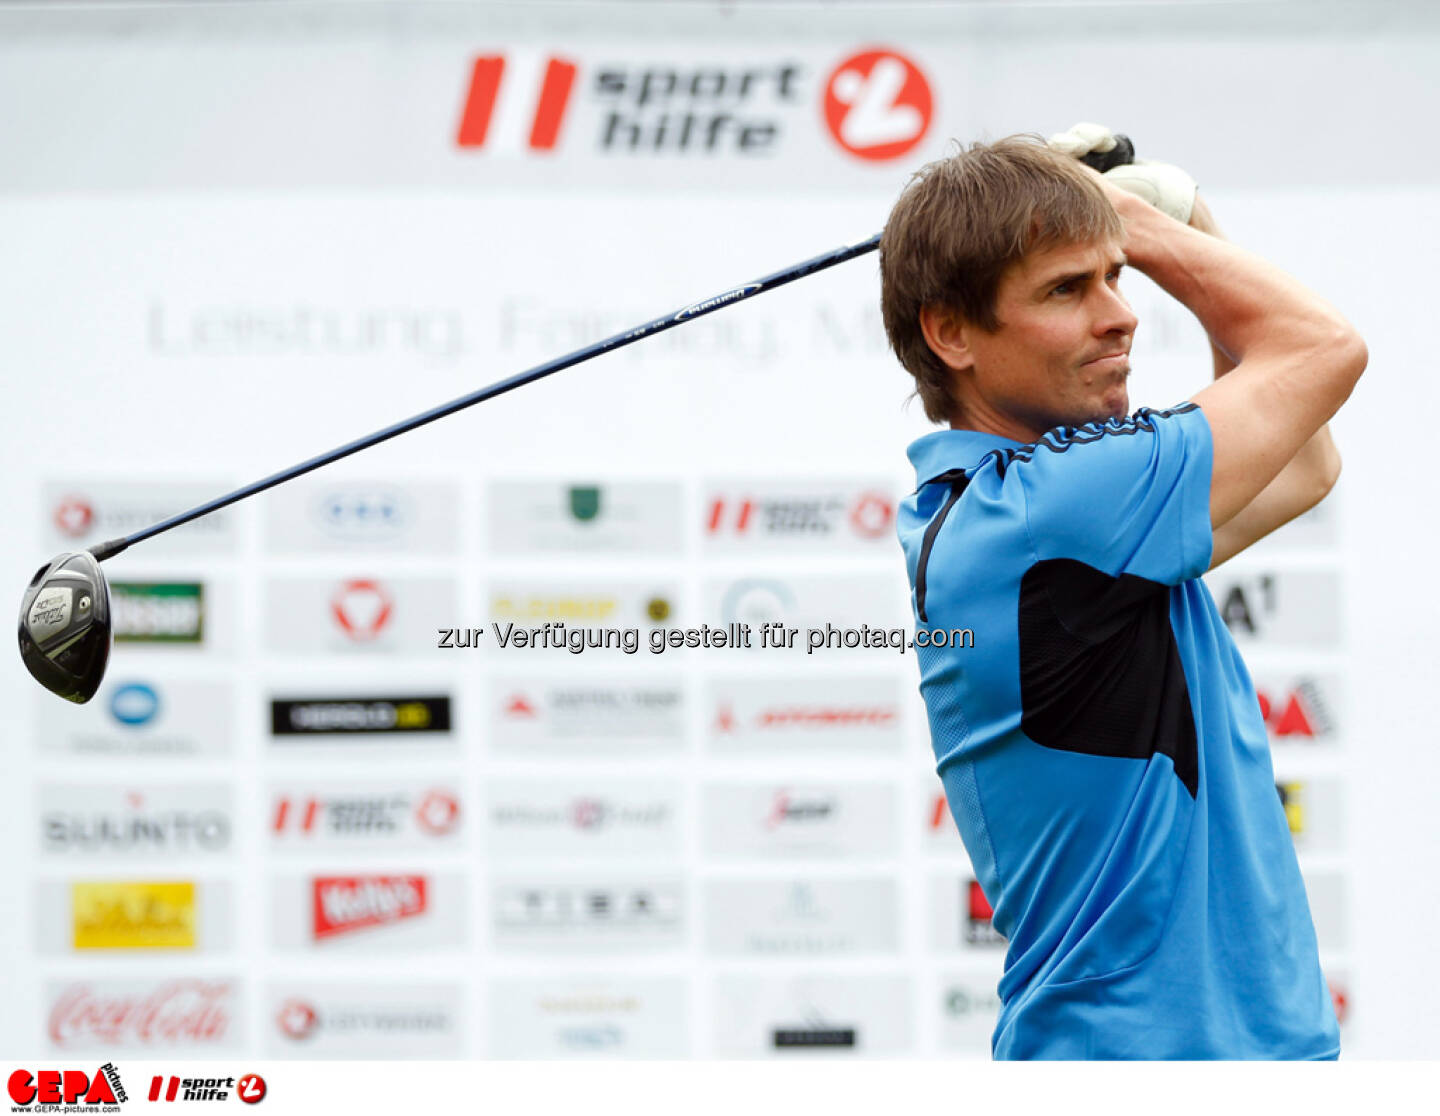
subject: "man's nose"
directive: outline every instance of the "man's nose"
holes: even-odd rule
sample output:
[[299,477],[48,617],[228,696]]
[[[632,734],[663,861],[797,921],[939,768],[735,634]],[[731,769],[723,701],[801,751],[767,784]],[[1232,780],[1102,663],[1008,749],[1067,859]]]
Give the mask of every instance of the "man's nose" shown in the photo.
[[1119,290],[1106,285],[1101,288],[1095,325],[1095,333],[1100,336],[1116,332],[1128,334],[1134,332],[1138,325],[1138,318],[1123,295]]

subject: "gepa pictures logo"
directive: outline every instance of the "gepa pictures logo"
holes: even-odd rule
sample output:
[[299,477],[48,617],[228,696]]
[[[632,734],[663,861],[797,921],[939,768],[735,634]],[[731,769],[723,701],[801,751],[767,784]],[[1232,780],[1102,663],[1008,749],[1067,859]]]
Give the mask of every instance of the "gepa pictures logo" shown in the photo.
[[94,1111],[115,1112],[128,1099],[117,1069],[112,1063],[106,1063],[90,1073],[76,1069],[42,1069],[37,1071],[21,1068],[11,1072],[7,1082],[8,1095],[13,1103],[12,1112],[48,1111],[50,1106],[66,1105],[66,1112]]
[[773,157],[782,150],[787,135],[799,129],[820,129],[849,157],[870,163],[898,158],[912,150],[928,132],[934,109],[934,96],[924,72],[907,56],[889,48],[867,47],[818,72],[791,58],[768,61],[740,58],[630,62],[579,60],[566,54],[519,50],[480,54],[469,62],[454,140],[460,151],[550,156],[563,149],[587,148],[603,156]]

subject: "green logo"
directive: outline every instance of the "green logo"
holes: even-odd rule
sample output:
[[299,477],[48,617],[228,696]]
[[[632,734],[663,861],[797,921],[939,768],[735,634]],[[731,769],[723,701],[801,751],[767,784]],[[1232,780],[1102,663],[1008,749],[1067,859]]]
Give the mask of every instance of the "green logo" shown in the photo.
[[110,586],[113,630],[115,641],[169,643],[201,643],[203,639],[203,584],[196,582],[172,583],[150,582],[112,582]]
[[573,486],[568,489],[570,512],[576,520],[583,522],[592,521],[599,516],[601,508],[601,489],[597,486]]

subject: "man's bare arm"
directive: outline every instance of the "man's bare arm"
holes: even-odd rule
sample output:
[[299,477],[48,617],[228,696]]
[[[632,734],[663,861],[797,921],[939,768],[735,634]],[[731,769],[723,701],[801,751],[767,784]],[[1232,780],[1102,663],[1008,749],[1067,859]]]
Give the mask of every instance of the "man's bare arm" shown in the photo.
[[1327,302],[1263,259],[1171,219],[1138,198],[1106,183],[1107,195],[1126,223],[1128,260],[1195,314],[1214,343],[1236,366],[1193,398],[1206,414],[1214,449],[1210,505],[1212,527],[1220,530],[1254,502],[1347,399],[1369,358],[1358,332]]
[[[1332,489],[1340,473],[1341,459],[1326,423],[1320,428],[1271,482],[1247,505],[1228,522],[1214,530],[1211,570],[1319,503]],[[1189,225],[1211,236],[1224,237],[1205,200],[1197,195]],[[1214,375],[1216,381],[1235,368],[1237,363],[1210,337]]]

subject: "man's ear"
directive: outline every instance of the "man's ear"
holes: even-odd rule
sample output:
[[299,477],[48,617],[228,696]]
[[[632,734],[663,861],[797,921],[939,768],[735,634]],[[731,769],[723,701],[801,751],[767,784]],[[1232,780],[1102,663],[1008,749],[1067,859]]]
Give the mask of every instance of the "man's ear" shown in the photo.
[[969,330],[958,312],[939,304],[922,307],[919,317],[921,329],[928,346],[945,365],[955,371],[965,371],[973,367],[974,357],[968,345]]

